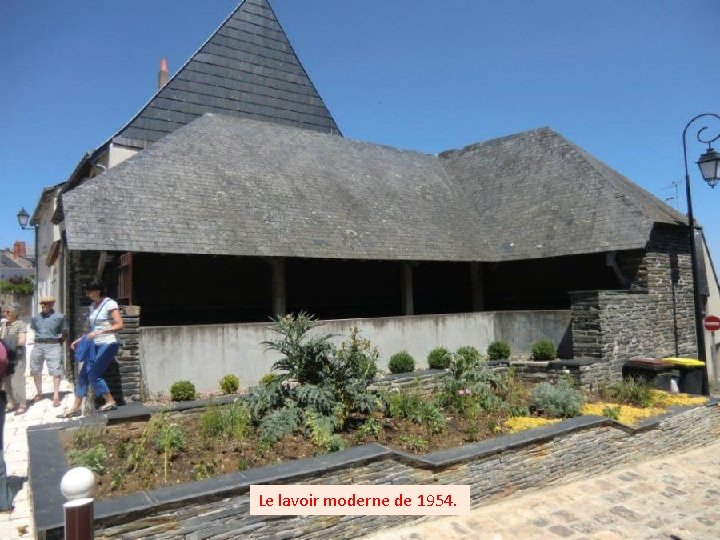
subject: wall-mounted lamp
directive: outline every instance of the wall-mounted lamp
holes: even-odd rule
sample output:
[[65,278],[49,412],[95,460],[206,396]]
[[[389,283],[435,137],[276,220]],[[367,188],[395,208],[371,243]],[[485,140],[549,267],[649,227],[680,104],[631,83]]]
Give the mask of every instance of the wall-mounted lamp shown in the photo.
[[17,217],[19,226],[24,230],[31,230],[35,229],[35,225],[28,225],[29,220],[30,216],[27,211],[23,208],[18,212]]

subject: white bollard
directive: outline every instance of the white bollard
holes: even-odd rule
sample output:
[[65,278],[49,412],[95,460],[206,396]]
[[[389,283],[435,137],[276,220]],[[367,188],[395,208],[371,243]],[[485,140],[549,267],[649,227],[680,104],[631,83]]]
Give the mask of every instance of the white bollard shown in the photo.
[[94,473],[85,467],[76,467],[66,472],[61,481],[60,489],[62,493],[69,501],[63,505],[65,518],[65,540],[91,540],[95,537],[93,524],[94,518],[93,500],[92,495],[96,485]]

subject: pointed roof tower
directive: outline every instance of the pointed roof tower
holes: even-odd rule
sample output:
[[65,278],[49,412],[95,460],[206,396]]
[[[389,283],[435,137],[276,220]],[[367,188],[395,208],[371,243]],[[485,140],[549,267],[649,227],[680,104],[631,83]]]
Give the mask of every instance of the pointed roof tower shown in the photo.
[[267,0],[244,0],[187,62],[111,140],[127,146],[143,148],[207,112],[265,120],[326,133],[339,133],[338,127],[300,62]]

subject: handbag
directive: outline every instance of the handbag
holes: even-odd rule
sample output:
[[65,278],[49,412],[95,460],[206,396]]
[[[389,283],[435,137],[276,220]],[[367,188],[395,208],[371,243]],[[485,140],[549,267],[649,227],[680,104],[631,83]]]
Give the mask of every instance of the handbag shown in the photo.
[[75,347],[74,356],[76,362],[80,362],[91,361],[95,359],[96,349],[94,341],[90,339],[88,339],[86,335],[83,335],[80,340]]

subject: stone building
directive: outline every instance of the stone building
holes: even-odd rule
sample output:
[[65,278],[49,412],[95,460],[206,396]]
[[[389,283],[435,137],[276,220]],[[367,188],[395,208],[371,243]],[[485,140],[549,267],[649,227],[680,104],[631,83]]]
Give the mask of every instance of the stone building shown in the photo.
[[[121,356],[119,369],[127,398],[165,390],[175,379],[190,378],[210,390],[227,371],[239,374],[244,384],[254,384],[273,362],[260,348],[268,316],[305,310],[344,329],[356,323],[388,354],[407,347],[422,358],[432,346],[472,344],[481,347],[497,337],[513,342],[520,351],[540,337],[554,338],[564,356],[596,359],[591,371],[594,382],[618,377],[623,362],[635,354],[696,356],[687,219],[548,127],[431,155],[345,139],[304,70],[266,0],[245,0],[174,76],[166,81],[145,107],[108,141],[86,156],[59,189],[46,190],[32,220],[43,230],[56,230],[59,241],[54,263],[61,269],[64,307],[74,320],[74,335],[83,328],[82,281],[102,276],[136,325]],[[718,279],[702,284],[706,297]]]

